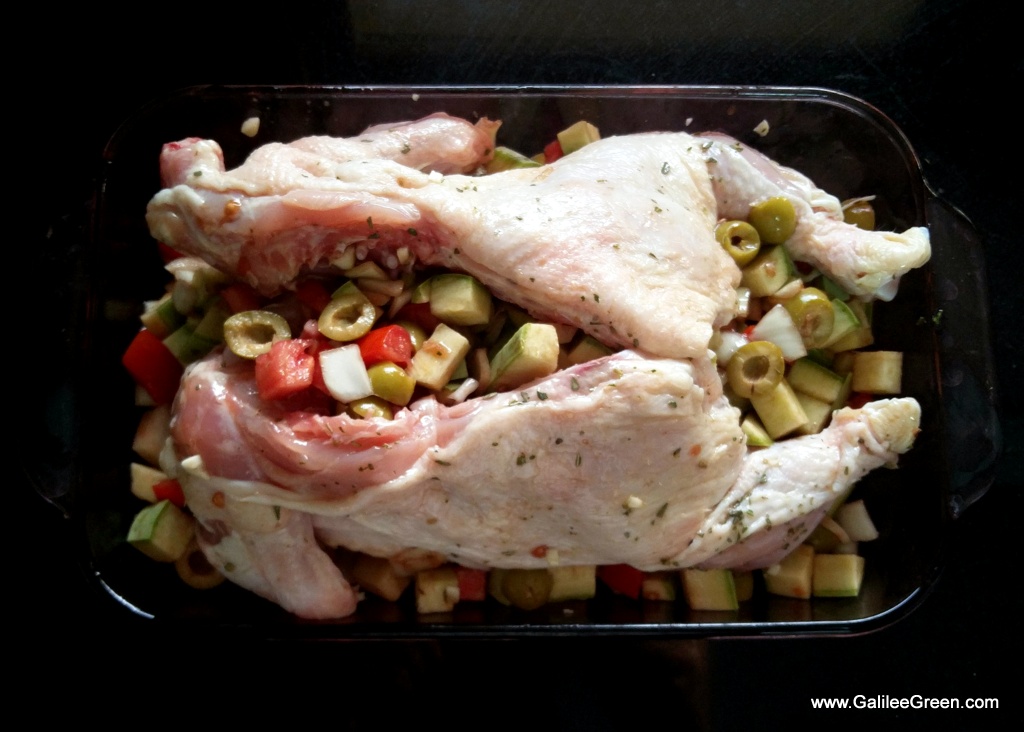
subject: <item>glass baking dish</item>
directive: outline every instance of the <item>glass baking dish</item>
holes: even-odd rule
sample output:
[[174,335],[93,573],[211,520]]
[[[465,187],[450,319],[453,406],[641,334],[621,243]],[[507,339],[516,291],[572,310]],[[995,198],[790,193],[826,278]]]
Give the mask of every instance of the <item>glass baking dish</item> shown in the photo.
[[[117,130],[104,151],[86,238],[57,238],[50,256],[68,270],[74,286],[56,296],[59,316],[72,334],[52,360],[50,405],[62,415],[50,436],[60,450],[22,458],[42,494],[64,510],[73,524],[88,575],[111,600],[111,610],[180,626],[200,628],[245,628],[261,635],[330,638],[486,637],[615,634],[690,637],[860,633],[893,623],[923,600],[943,567],[943,547],[956,515],[986,491],[1000,439],[994,414],[984,277],[977,238],[969,224],[930,192],[908,141],[886,116],[858,99],[822,89],[693,87],[421,88],[245,87],[210,86],[187,89],[152,102]],[[230,169],[259,145],[314,134],[353,135],[373,124],[418,118],[439,111],[471,119],[483,116],[502,121],[498,143],[532,153],[580,118],[594,123],[604,136],[651,130],[722,131],[803,173],[839,198],[873,194],[880,228],[900,230],[925,223],[932,229],[932,262],[903,278],[896,301],[878,305],[876,346],[904,351],[904,391],[923,405],[922,433],[897,470],[872,472],[856,489],[869,503],[882,538],[862,547],[868,571],[858,598],[803,601],[759,594],[735,613],[691,611],[684,602],[639,602],[616,596],[602,588],[594,600],[551,605],[528,613],[492,602],[459,604],[453,613],[418,617],[408,596],[398,603],[364,599],[354,616],[331,622],[304,621],[229,583],[207,592],[187,589],[167,566],[156,565],[124,542],[127,527],[140,504],[128,491],[131,441],[141,411],[133,405],[133,386],[119,359],[137,329],[141,303],[159,293],[167,280],[144,220],[145,204],[159,188],[158,157],[162,143],[191,136],[217,139]],[[244,119],[259,117],[259,133],[251,139],[240,132]],[[951,452],[952,440],[971,449]],[[754,132],[764,121],[768,134]]]

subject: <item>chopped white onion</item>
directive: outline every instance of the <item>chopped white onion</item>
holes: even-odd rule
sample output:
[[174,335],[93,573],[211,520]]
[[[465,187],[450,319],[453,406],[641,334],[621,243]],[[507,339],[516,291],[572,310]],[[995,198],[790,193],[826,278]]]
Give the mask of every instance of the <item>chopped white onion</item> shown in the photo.
[[339,401],[346,403],[372,395],[372,387],[358,345],[352,344],[320,352],[319,359],[325,383],[330,394]]
[[718,338],[713,340],[713,349],[716,355],[718,366],[724,368],[729,362],[734,353],[741,347],[748,342],[747,338],[741,333],[734,331],[721,331]]
[[794,361],[807,355],[807,351],[799,332],[789,313],[783,305],[779,304],[771,309],[751,331],[750,339],[770,341],[779,347],[786,361]]

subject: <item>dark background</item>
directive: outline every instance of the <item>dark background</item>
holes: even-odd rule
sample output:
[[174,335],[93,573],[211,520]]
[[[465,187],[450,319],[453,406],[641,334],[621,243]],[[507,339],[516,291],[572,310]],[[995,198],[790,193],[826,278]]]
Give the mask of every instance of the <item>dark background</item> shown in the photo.
[[[29,8],[26,51],[15,57],[14,94],[6,106],[12,164],[9,198],[15,227],[12,291],[20,303],[47,295],[24,255],[37,249],[55,225],[83,210],[104,143],[123,120],[148,101],[176,88],[205,83],[454,84],[650,84],[803,85],[835,88],[866,100],[888,114],[911,140],[933,192],[969,217],[985,247],[1004,454],[989,494],[954,523],[945,573],[923,606],[892,627],[862,637],[744,641],[543,640],[534,642],[358,644],[261,643],[248,638],[186,638],[132,621],[93,591],[76,563],[65,519],[32,492],[20,470],[15,472],[12,555],[14,590],[7,593],[23,683],[53,680],[54,674],[116,708],[139,689],[150,689],[155,668],[168,659],[179,685],[209,689],[219,699],[252,684],[294,704],[296,696],[331,690],[340,709],[335,723],[361,728],[385,721],[485,724],[501,718],[534,728],[607,729],[658,723],[707,729],[813,723],[918,724],[986,729],[1022,715],[1018,693],[1021,616],[1018,523],[1024,477],[1022,443],[1020,198],[1022,53],[1013,25],[980,2],[877,0],[849,3],[782,0],[775,2],[412,3],[408,2],[296,3],[267,12],[250,5],[160,7],[126,14],[104,3],[53,12]],[[1003,712],[810,712],[812,695],[999,697]],[[31,348],[16,347],[13,421],[39,405]],[[52,337],[50,327],[12,302],[8,323],[38,338]],[[492,705],[488,716],[459,716],[480,699]],[[385,709],[364,702],[374,691],[388,695]],[[258,708],[263,699],[250,697],[243,707]]]

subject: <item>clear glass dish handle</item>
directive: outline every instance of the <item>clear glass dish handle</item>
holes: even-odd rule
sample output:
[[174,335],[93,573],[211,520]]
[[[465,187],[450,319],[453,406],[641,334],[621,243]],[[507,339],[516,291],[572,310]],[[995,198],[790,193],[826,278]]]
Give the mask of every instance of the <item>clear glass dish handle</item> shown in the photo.
[[90,216],[88,202],[82,208],[53,222],[46,237],[30,249],[32,271],[47,272],[49,281],[60,284],[50,289],[32,307],[39,307],[44,336],[37,339],[38,357],[33,360],[33,381],[39,387],[15,396],[27,401],[15,439],[15,458],[27,480],[37,493],[67,516],[71,515],[76,477],[80,468],[78,437],[81,426],[78,419],[76,378],[81,369],[82,353],[82,328],[86,315],[86,229]]
[[939,347],[941,401],[948,433],[951,437],[949,513],[954,519],[987,492],[995,478],[997,461],[1002,451],[1002,435],[997,412],[997,391],[990,337],[989,304],[985,263],[980,239],[976,230],[964,214],[933,195],[928,202],[928,215],[932,240],[943,246],[942,256],[933,258],[935,306],[942,313],[936,328]]

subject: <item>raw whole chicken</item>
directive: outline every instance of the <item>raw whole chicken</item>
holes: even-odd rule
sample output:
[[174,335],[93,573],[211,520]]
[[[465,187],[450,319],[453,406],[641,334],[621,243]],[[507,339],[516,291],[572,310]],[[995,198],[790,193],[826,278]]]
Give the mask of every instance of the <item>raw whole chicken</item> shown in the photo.
[[733,319],[740,272],[713,236],[719,217],[744,216],[752,203],[777,194],[792,199],[799,215],[792,253],[830,274],[856,295],[892,298],[900,276],[928,260],[928,231],[918,227],[901,234],[863,232],[843,224],[838,202],[803,177],[722,136],[650,133],[603,139],[549,165],[481,176],[467,175],[490,157],[497,124],[434,115],[418,122],[375,127],[349,140],[315,138],[261,148],[236,170],[226,171],[216,142],[191,139],[165,146],[160,164],[166,188],[151,201],[147,217],[153,236],[174,248],[203,258],[268,295],[293,287],[303,275],[327,269],[350,249],[391,269],[402,259],[471,273],[500,297],[545,320],[572,324],[620,351],[501,394],[448,406],[426,396],[386,421],[330,416],[310,403],[260,401],[250,366],[221,350],[187,369],[176,403],[173,435],[161,462],[183,485],[206,555],[240,584],[305,618],[333,618],[353,613],[358,597],[322,546],[340,546],[397,561],[407,552],[423,552],[470,567],[546,567],[542,546],[564,564],[629,564],[645,570],[692,566],[762,567],[778,561],[813,528],[833,501],[866,472],[894,461],[911,446],[921,417],[914,399],[893,399],[838,412],[826,431],[748,453],[737,410],[729,404],[708,348],[713,332]]

